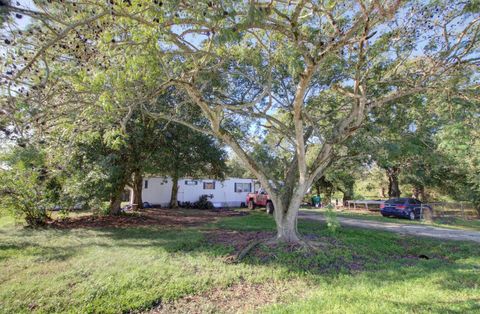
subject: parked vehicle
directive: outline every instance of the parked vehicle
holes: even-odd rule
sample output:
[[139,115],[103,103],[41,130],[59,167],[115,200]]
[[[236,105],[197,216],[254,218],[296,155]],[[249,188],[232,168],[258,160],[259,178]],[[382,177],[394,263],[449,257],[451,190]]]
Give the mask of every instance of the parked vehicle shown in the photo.
[[144,209],[153,208],[153,207],[150,203],[145,201],[145,202],[142,203],[142,206]]
[[269,196],[263,189],[259,189],[259,190],[253,193],[248,193],[246,197],[246,201],[247,205],[250,210],[254,210],[257,206],[264,207],[266,208],[266,212],[269,214],[273,214],[274,208],[273,202],[272,201]]
[[413,198],[394,198],[386,201],[380,205],[380,209],[382,216],[386,217],[393,216],[393,217],[406,218],[411,220],[420,219],[423,212],[433,210],[430,206],[424,204],[418,200]]
[[59,205],[55,205],[51,210],[52,211],[60,211],[64,208],[63,207]]

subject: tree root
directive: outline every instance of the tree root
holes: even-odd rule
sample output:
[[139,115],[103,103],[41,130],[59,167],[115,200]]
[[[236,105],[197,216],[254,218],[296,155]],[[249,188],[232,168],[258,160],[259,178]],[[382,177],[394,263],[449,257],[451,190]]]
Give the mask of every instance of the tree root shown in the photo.
[[[264,243],[268,245],[273,245],[283,243],[275,237],[268,239],[258,240],[251,242],[244,248],[234,256],[231,256],[225,260],[229,263],[238,263],[242,261],[252,250],[260,244]],[[304,249],[315,252],[320,252],[320,246],[313,241],[309,241],[304,239],[301,239],[297,242],[288,243],[293,246],[298,245]]]
[[285,242],[281,240],[280,240],[276,237],[274,237],[268,240],[265,240],[266,244],[273,245],[277,244],[284,243],[291,246],[294,245],[298,245],[305,249],[314,251],[316,252],[320,250],[320,246],[318,243],[317,245],[315,241],[310,241],[305,239],[299,238],[298,241],[292,242]]
[[314,252],[319,252],[320,250],[320,245],[316,244],[316,242],[312,241],[304,240],[300,239],[299,244],[304,248],[308,250],[310,250]]
[[250,243],[235,256],[231,262],[234,263],[238,263],[253,249],[258,245],[263,242],[265,242],[265,240],[258,240]]

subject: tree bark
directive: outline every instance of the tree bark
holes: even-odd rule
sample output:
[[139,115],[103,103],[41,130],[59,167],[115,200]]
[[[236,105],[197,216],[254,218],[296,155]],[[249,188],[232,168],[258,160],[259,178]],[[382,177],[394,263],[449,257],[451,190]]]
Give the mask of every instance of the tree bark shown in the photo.
[[170,208],[178,208],[178,197],[177,199],[178,191],[178,175],[177,177],[176,175],[172,177],[172,186],[171,195]]
[[124,186],[122,186],[122,189],[117,190],[116,193],[115,193],[110,196],[109,207],[109,214],[112,215],[118,215],[121,211],[121,207],[122,197],[121,197],[123,190]]
[[[296,228],[297,220],[295,212],[295,217],[293,217],[287,213],[280,223],[277,223],[277,234],[276,238],[278,242],[294,243],[298,243],[300,240]],[[288,212],[293,212],[290,208]],[[298,212],[298,209],[295,211]]]
[[140,171],[135,171],[133,174],[133,204],[136,204],[138,210],[139,209],[143,209],[142,188],[143,190],[143,177]]
[[344,189],[343,194],[343,206],[348,206],[347,202],[348,200],[352,200],[354,196],[353,189],[353,188],[348,187]]
[[474,202],[474,206],[477,212],[477,217],[480,218],[480,202]]
[[276,239],[278,242],[295,243],[300,243],[300,238],[297,229],[297,219],[299,209],[302,201],[307,189],[305,185],[296,185],[291,195],[284,195],[281,197],[275,193],[271,197],[275,207],[274,216],[277,227],[277,232]]
[[332,196],[332,188],[328,187],[325,188],[324,198],[323,202],[324,206],[327,206],[331,204]]
[[317,180],[315,184],[318,190],[323,191],[324,195],[322,202],[325,206],[331,204],[331,199],[334,187],[332,183],[326,180],[327,179],[323,176]]
[[125,172],[127,173],[118,183],[118,184],[115,189],[111,192],[109,200],[109,214],[112,215],[116,215],[120,213],[121,211],[122,194],[123,194],[125,187],[128,181],[131,177],[132,173],[128,171]]
[[279,204],[275,205],[274,201],[275,211],[275,218],[277,227],[277,231],[276,240],[279,242],[294,243],[298,243],[300,240],[299,236],[297,232],[297,218],[298,208],[290,207],[287,209],[281,205],[278,208]]
[[387,174],[389,182],[389,185],[388,194],[390,198],[396,198],[400,197],[401,193],[399,186],[398,177],[400,170],[398,167],[391,167],[387,169]]
[[415,186],[413,189],[413,198],[420,200],[424,202],[426,201],[425,194],[425,190],[423,186]]

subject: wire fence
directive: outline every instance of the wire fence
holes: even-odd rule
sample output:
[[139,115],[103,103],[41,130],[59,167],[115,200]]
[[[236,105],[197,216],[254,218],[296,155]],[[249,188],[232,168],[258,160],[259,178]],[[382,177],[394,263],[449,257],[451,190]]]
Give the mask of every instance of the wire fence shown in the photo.
[[[420,204],[420,213],[421,219],[451,218],[460,218],[465,220],[470,219],[478,218],[479,214],[475,208],[474,204],[469,202],[430,202]],[[379,211],[381,206],[386,200],[350,200],[345,202],[343,207],[352,210],[360,210]]]
[[353,210],[361,209],[372,210],[380,210],[380,205],[384,203],[386,201],[382,200],[349,200],[345,202],[346,206],[344,204],[344,207],[348,207],[348,209]]
[[[467,202],[432,202],[428,203],[422,204],[422,210],[425,204],[431,208],[431,212],[432,218],[455,218],[470,219],[478,217],[478,213],[475,208],[474,204]],[[424,209],[422,213],[426,213],[428,215],[427,211],[429,211],[428,207],[426,212]]]

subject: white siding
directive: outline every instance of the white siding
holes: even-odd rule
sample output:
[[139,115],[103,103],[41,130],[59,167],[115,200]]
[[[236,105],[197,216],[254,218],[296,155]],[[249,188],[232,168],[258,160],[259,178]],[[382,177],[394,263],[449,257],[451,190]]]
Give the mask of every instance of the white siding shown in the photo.
[[[179,189],[177,197],[179,202],[196,202],[201,195],[205,194],[214,196],[209,200],[217,207],[237,207],[244,203],[248,192],[235,192],[235,183],[251,183],[251,192],[253,192],[255,179],[228,178],[223,181],[211,179],[199,179],[181,178],[178,182]],[[152,204],[159,204],[163,207],[168,206],[170,199],[172,186],[172,182],[170,178],[150,177],[152,178],[145,178],[143,183],[145,187],[145,180],[148,180],[148,188],[144,188],[142,194],[143,201]],[[204,183],[210,183],[215,182],[215,189],[204,189]],[[197,185],[187,185],[184,181],[196,181]]]
[[[171,192],[172,188],[172,182],[170,178],[152,177],[154,178],[145,178],[143,183],[142,196],[142,200],[151,204],[159,204],[163,207],[168,206],[170,199]],[[146,179],[148,182],[148,188],[145,188],[145,183]]]

